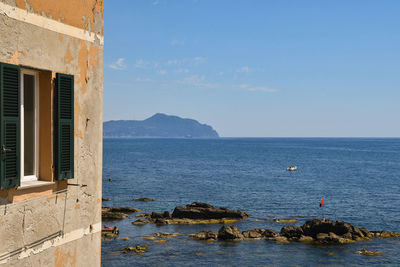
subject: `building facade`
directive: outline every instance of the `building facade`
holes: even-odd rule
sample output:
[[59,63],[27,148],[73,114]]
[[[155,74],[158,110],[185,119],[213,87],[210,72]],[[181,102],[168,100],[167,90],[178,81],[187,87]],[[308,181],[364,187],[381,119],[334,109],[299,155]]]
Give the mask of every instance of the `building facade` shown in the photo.
[[101,252],[101,201],[102,179],[102,114],[103,75],[103,0],[0,0],[0,242],[0,266],[100,266]]

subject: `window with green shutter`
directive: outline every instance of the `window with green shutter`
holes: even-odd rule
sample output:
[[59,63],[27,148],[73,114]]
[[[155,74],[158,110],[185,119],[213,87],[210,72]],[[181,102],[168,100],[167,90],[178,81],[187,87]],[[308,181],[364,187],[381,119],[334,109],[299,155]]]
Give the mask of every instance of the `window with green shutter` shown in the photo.
[[0,188],[5,189],[14,188],[20,185],[20,70],[19,66],[2,63],[0,63],[0,115],[1,141],[0,184]]
[[55,101],[55,126],[54,130],[55,135],[54,142],[55,152],[54,150],[55,161],[55,178],[58,180],[70,179],[74,178],[74,77],[70,75],[62,74],[57,73],[56,78]]

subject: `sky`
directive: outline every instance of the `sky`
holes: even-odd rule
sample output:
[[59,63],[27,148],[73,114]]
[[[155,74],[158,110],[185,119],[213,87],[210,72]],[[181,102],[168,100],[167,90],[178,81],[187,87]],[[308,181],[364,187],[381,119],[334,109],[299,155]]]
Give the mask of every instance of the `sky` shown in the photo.
[[212,126],[222,137],[400,137],[400,0],[328,0],[324,1],[256,0],[111,0],[105,2],[104,93],[104,120],[143,120],[158,112],[197,120]]

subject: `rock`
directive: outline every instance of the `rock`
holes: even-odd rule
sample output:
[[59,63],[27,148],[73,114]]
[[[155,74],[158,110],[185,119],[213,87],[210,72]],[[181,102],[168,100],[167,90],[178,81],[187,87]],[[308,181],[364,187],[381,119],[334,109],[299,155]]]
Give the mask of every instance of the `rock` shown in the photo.
[[152,219],[164,218],[164,217],[163,213],[157,212],[152,212],[150,216]]
[[355,253],[357,253],[361,255],[368,256],[373,256],[382,255],[383,253],[384,252],[377,251],[373,251],[367,250],[363,248],[363,249],[360,250]]
[[278,223],[293,224],[297,223],[298,222],[297,219],[274,219],[274,222]]
[[254,228],[256,229],[246,230],[248,231],[243,231],[242,234],[244,238],[248,238],[252,239],[256,238],[260,238],[264,237],[263,235],[265,231],[265,229]]
[[128,237],[121,237],[117,239],[122,240],[127,241],[131,239]]
[[317,240],[320,241],[325,239],[329,237],[329,234],[325,233],[318,233],[316,237]]
[[167,240],[163,239],[159,239],[161,240],[156,240],[153,242],[160,244],[165,244]]
[[203,240],[217,240],[218,238],[218,234],[215,232],[209,230],[205,230],[195,234],[191,234],[188,236],[194,239]]
[[167,211],[164,211],[163,214],[163,218],[169,218],[167,219],[171,218],[171,214]]
[[110,201],[112,199],[108,198],[102,198],[102,201]]
[[288,239],[286,237],[282,236],[278,236],[271,238],[268,240],[272,240],[277,242],[278,243],[289,243]]
[[242,219],[250,217],[247,213],[240,211],[236,211],[225,208],[216,208],[206,203],[192,202],[194,203],[184,206],[179,206],[175,208],[172,214],[172,218],[177,218],[200,219],[221,219],[225,218],[238,219]]
[[102,207],[103,212],[104,211],[114,212],[118,212],[131,213],[138,212],[142,211],[140,209],[136,209],[131,207],[126,206],[124,207]]
[[112,182],[112,178],[109,178],[108,181],[111,182]]
[[263,237],[268,238],[273,238],[279,235],[273,230],[271,229],[265,229],[265,231],[263,233]]
[[102,210],[102,220],[105,221],[121,220],[127,218],[129,215],[127,213],[137,212],[140,211],[140,210],[129,207],[103,207]]
[[180,233],[170,233],[164,232],[160,232],[153,235],[153,236],[161,238],[167,238],[179,236],[184,234]]
[[304,233],[302,228],[297,226],[285,226],[281,229],[280,234],[280,235],[286,237],[286,238],[291,239],[298,240]]
[[150,221],[143,219],[139,219],[131,223],[134,225],[140,226],[150,223]]
[[125,213],[119,212],[115,212],[103,211],[102,214],[102,220],[104,221],[108,221],[121,220],[127,218],[129,215]]
[[138,246],[132,247],[129,246],[123,249],[123,253],[127,253],[131,251],[135,251],[137,253],[144,253],[147,249],[148,246],[144,245],[145,246],[141,246],[137,245]]
[[363,232],[357,227],[345,222],[341,221],[336,221],[336,222],[329,220],[323,219],[325,220],[316,219],[308,221],[302,226],[303,231],[306,236],[310,236],[317,239],[317,235],[321,233],[325,233],[327,234],[332,233],[342,238],[346,239],[359,240],[365,239],[365,234],[370,232],[364,228]]
[[155,199],[153,198],[134,198],[133,201],[141,201],[146,202],[151,201],[155,201]]
[[161,218],[159,218],[155,220],[154,223],[159,226],[163,225],[167,225],[169,223],[168,220]]
[[300,237],[298,241],[303,242],[313,242],[314,240],[313,238],[309,236],[304,236],[304,235]]
[[236,226],[222,226],[218,232],[218,239],[223,240],[239,240],[243,239],[243,236]]

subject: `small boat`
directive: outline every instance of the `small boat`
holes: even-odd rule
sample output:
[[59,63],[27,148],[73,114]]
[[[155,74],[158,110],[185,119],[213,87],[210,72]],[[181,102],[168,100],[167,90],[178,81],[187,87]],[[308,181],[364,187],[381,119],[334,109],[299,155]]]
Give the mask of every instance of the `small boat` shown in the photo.
[[290,171],[296,171],[297,169],[297,167],[295,166],[290,166],[285,170]]

